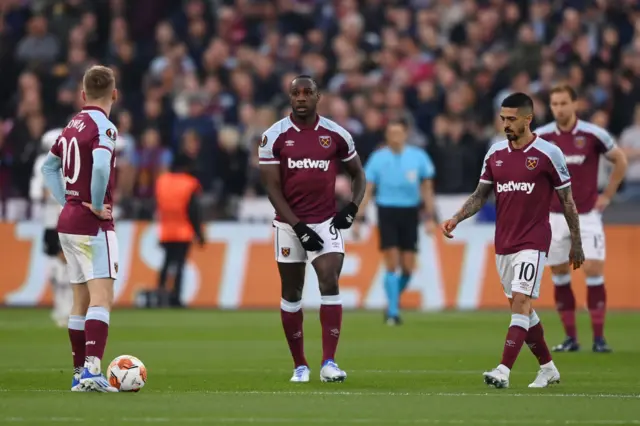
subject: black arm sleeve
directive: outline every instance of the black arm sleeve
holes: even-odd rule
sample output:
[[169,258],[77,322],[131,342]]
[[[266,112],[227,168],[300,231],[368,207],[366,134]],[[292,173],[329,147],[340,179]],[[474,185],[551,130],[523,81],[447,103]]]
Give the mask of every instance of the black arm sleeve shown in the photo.
[[200,202],[198,194],[194,192],[191,197],[188,206],[188,216],[191,224],[197,236],[199,241],[204,241],[203,235],[202,226],[202,218],[200,206]]

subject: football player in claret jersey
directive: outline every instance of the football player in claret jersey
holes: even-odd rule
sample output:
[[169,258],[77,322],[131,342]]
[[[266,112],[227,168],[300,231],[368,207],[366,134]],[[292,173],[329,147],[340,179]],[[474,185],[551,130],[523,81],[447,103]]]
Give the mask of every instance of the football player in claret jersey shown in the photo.
[[[270,200],[276,212],[274,223],[275,233],[275,255],[281,279],[281,320],[294,364],[293,382],[309,382],[310,369],[304,354],[302,300],[306,263],[311,263],[318,277],[321,296],[320,316],[323,352],[320,376],[322,382],[343,382],[347,376],[334,360],[341,330],[342,308],[338,282],[344,258],[344,243],[341,230],[351,227],[364,195],[366,185],[364,171],[350,134],[338,124],[317,114],[316,109],[320,96],[317,84],[310,76],[299,76],[291,82],[289,94],[292,113],[269,128],[263,135],[259,148],[260,171]],[[352,179],[352,202],[336,214],[335,183],[340,162]]]
[[500,388],[508,387],[510,372],[525,341],[541,365],[536,378],[528,387],[544,387],[560,381],[560,374],[553,362],[545,340],[542,325],[531,303],[539,296],[542,274],[551,238],[551,231],[548,218],[550,205],[555,192],[562,202],[564,215],[569,227],[571,236],[571,259],[574,269],[579,268],[584,259],[580,234],[578,215],[572,196],[570,177],[562,152],[555,146],[531,132],[530,125],[533,114],[533,103],[530,97],[522,93],[514,93],[503,101],[500,116],[508,139],[492,145],[485,157],[480,179],[476,190],[453,217],[442,224],[442,229],[445,236],[452,239],[452,232],[460,222],[474,215],[485,203],[492,190],[495,194],[497,211],[495,239],[496,265],[505,294],[509,300],[512,314],[500,364],[494,370],[483,373],[486,384]]
[[87,70],[83,78],[83,89],[82,94],[85,104],[83,110],[73,117],[53,146],[42,168],[46,185],[56,199],[63,207],[57,225],[61,246],[67,262],[68,273],[73,289],[73,305],[68,326],[72,350],[74,369],[71,391],[117,392],[102,375],[101,364],[107,340],[113,292],[113,285],[118,269],[118,248],[111,211],[112,195],[114,184],[116,127],[108,118],[113,103],[117,98],[113,70],[102,66],[94,66]]
[[[539,136],[555,144],[564,154],[574,185],[574,196],[579,216],[582,239],[584,243],[585,259],[583,270],[586,276],[587,292],[587,304],[591,319],[593,334],[593,351],[603,353],[611,351],[604,338],[604,324],[606,305],[606,296],[604,284],[605,237],[601,214],[611,201],[626,173],[627,161],[624,152],[616,146],[613,138],[605,129],[577,118],[576,111],[577,95],[573,88],[567,85],[561,85],[551,90],[550,107],[556,120],[536,130]],[[552,232],[552,237],[548,262],[551,268],[555,291],[555,300],[566,335],[565,341],[554,347],[553,351],[564,352],[572,352],[580,349],[577,337],[575,316],[576,302],[572,291],[569,258],[570,234],[562,215],[562,205],[555,199],[551,206],[550,220]],[[602,194],[598,195],[598,170],[601,154],[614,165],[608,185]]]

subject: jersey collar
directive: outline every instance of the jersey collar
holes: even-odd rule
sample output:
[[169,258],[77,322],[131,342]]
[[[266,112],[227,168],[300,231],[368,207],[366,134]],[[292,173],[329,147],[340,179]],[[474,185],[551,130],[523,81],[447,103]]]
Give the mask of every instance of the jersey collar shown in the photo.
[[571,134],[575,135],[577,133],[578,129],[579,119],[576,119],[576,120],[573,126],[570,130],[566,131],[561,130],[556,121],[556,131],[558,135],[563,134]]
[[316,113],[316,118],[314,123],[312,125],[308,125],[297,123],[294,119],[293,115],[290,112],[289,117],[289,119],[291,123],[295,130],[299,132],[303,129],[309,129],[313,128],[313,130],[317,130],[319,126],[320,120],[320,116]]
[[394,151],[388,144],[387,146],[388,150],[394,155],[397,156],[401,156],[405,153],[406,147],[406,142],[401,148],[399,151]]
[[108,118],[107,114],[106,113],[102,108],[95,106],[84,106],[82,110],[85,111],[96,111],[100,112]]
[[[527,144],[523,146],[522,151],[522,152],[526,152],[531,149],[537,138],[537,134],[533,132],[533,138]],[[511,141],[509,139],[508,144],[509,152],[516,150],[516,151],[520,149],[518,149],[514,148]]]

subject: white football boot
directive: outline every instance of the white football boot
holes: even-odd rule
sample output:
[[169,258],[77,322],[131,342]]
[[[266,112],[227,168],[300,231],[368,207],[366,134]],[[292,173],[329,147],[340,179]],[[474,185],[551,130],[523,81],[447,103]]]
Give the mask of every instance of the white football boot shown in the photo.
[[293,376],[291,377],[290,382],[299,383],[306,383],[310,381],[310,372],[311,372],[308,366],[302,366],[296,367],[294,370]]
[[550,385],[560,383],[560,374],[557,368],[552,361],[540,367],[540,369],[534,381],[527,386],[530,388],[544,388]]
[[320,378],[322,382],[344,382],[347,376],[346,372],[340,369],[336,363],[332,360],[326,360],[322,365],[320,372]]
[[72,381],[71,391],[74,392],[86,392],[85,388],[81,385],[80,380],[80,374],[74,374]]
[[120,391],[111,385],[102,373],[93,374],[86,368],[84,368],[80,380],[80,385],[84,391],[89,391],[107,393],[116,393]]
[[485,383],[490,386],[497,388],[509,388],[509,379],[510,369],[502,365],[500,365],[491,371],[483,373]]

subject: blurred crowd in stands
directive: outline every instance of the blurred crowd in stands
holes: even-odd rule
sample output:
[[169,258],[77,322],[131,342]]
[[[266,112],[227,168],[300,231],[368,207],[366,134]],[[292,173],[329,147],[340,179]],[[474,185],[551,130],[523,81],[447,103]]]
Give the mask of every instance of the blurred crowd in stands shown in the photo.
[[120,100],[110,117],[119,126],[117,200],[128,217],[150,218],[153,212],[153,187],[156,177],[170,166],[173,157],[181,153],[198,159],[198,177],[208,196],[208,217],[235,218],[238,199],[264,195],[259,181],[256,151],[261,132],[288,113],[287,87],[295,74],[313,74],[324,92],[319,111],[351,131],[363,162],[382,143],[386,120],[402,115],[412,123],[409,142],[427,149],[437,167],[436,188],[438,194],[466,194],[475,188],[483,155],[491,143],[503,136],[495,113],[503,98],[516,90],[535,96],[535,124],[540,125],[552,119],[547,103],[549,89],[558,81],[567,81],[579,90],[580,117],[605,127],[616,136],[631,158],[627,182],[640,182],[640,1],[630,0],[160,0],[3,0],[0,4],[0,201],[28,199],[35,158],[41,154],[40,138],[46,130],[63,126],[80,107],[79,80],[89,64],[104,63],[117,71]]

